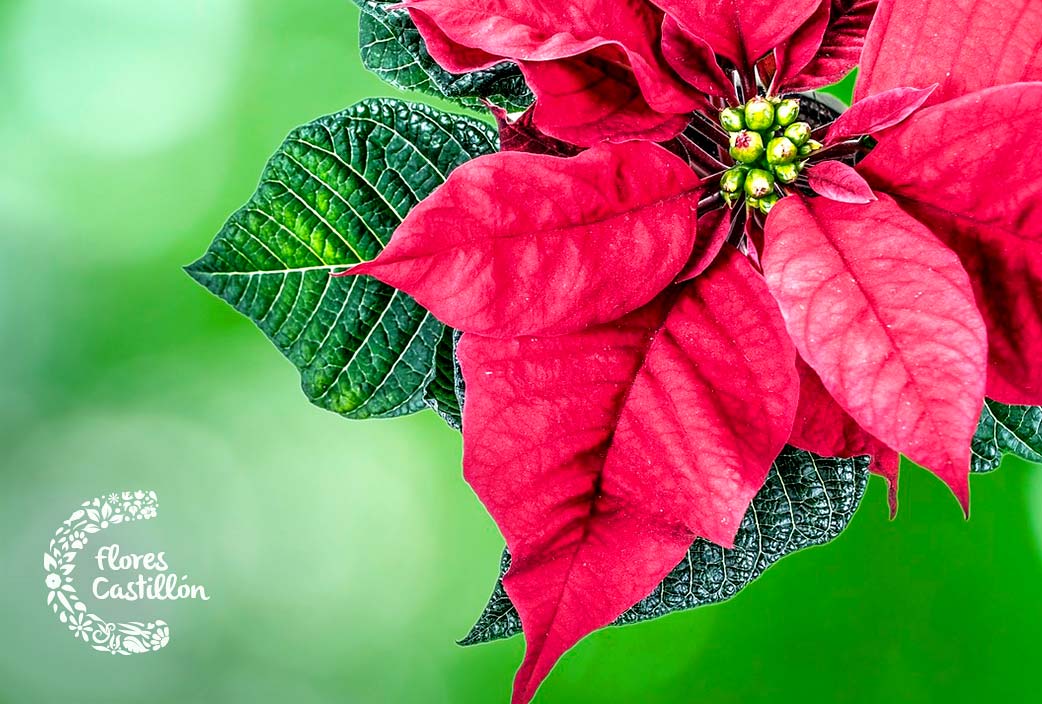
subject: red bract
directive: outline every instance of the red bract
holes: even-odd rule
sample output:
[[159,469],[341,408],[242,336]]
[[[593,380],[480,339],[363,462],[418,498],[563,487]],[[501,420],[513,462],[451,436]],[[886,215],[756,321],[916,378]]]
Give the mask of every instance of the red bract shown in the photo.
[[[920,220],[958,254],[973,280],[980,308],[988,327],[989,355],[988,396],[1005,403],[1042,404],[1042,183],[1037,157],[1040,145],[1038,117],[1042,112],[1042,83],[1027,83],[991,88],[925,109],[892,134],[888,135],[858,168],[876,188],[892,193],[906,211]],[[935,145],[939,135],[943,135],[944,149]]]
[[849,203],[868,203],[877,199],[868,183],[864,179],[854,168],[840,161],[822,161],[815,164],[807,170],[808,187],[816,193],[834,201]]
[[533,3],[526,0],[414,0],[404,3],[425,40],[432,57],[450,71],[461,72],[485,68],[507,59],[516,60],[537,98],[536,122],[546,134],[585,146],[604,140],[619,141],[636,137],[667,139],[681,130],[686,122],[681,116],[699,105],[698,95],[686,87],[665,64],[658,48],[661,14],[642,0],[587,0],[583,2]]
[[822,198],[807,200],[798,195],[783,199],[768,217],[763,265],[768,286],[779,303],[796,348],[836,401],[866,432],[935,472],[951,487],[967,511],[970,445],[983,405],[987,355],[985,326],[975,304],[969,279],[954,253],[888,198],[858,206]]
[[414,296],[423,306],[453,328],[496,337],[566,333],[615,319],[650,301],[670,283],[689,258],[695,238],[700,181],[682,160],[653,143],[637,142],[618,145],[601,145],[569,160],[520,152],[503,152],[475,159],[453,173],[444,185],[412,211],[378,259],[356,266],[351,272],[369,274]]
[[[774,85],[779,92],[805,91],[835,83],[840,80],[858,64],[865,38],[876,11],[877,0],[825,0],[819,9],[794,36],[793,41],[778,48],[780,70]],[[801,63],[808,45],[816,47],[808,63]],[[792,60],[783,60],[782,55],[795,56]],[[814,41],[817,36],[821,37],[820,42],[815,46]]]
[[1038,80],[1042,72],[1042,4],[1035,0],[880,0],[877,12],[879,17],[866,41],[855,99],[860,100],[892,88],[941,84],[931,100],[936,103],[997,85]]
[[716,54],[728,60],[740,70],[748,73],[759,59],[791,38],[800,27],[822,4],[821,0],[788,0],[782,3],[771,0],[652,0],[688,32],[706,42]]
[[457,350],[468,386],[463,420],[465,476],[504,533],[513,561],[503,584],[520,614],[528,642],[528,655],[515,683],[515,700],[527,702],[558,657],[587,633],[610,623],[657,584],[682,558],[695,537],[702,536],[729,547],[747,507],[789,435],[798,397],[795,354],[774,301],[748,262],[734,251],[717,259],[709,272],[680,287],[669,289],[649,305],[613,323],[566,336],[502,340],[465,334]]
[[936,88],[936,85],[921,90],[912,88],[897,88],[873,95],[856,103],[832,123],[827,131],[824,143],[831,146],[844,140],[863,135],[874,134],[901,123],[925,103]]
[[514,122],[499,113],[505,148],[528,150],[498,153],[465,164],[408,216],[380,257],[347,273],[370,274],[407,292],[464,335],[457,349],[467,387],[463,414],[465,475],[502,530],[514,559],[504,584],[523,621],[528,647],[515,687],[515,702],[527,701],[563,651],[649,593],[698,535],[726,546],[784,442],[825,455],[869,454],[896,490],[898,452],[937,474],[968,508],[969,446],[985,396],[1012,403],[1042,403],[1042,183],[1038,168],[1042,87],[1041,78],[1042,11],[1035,0],[995,2],[883,0],[869,34],[853,107],[831,126],[795,124],[794,104],[760,99],[740,106],[758,87],[769,92],[821,86],[854,68],[875,1],[592,0],[541,4],[508,0],[412,0],[406,3],[435,58],[450,70],[470,70],[508,59],[519,62],[537,98],[534,108]]

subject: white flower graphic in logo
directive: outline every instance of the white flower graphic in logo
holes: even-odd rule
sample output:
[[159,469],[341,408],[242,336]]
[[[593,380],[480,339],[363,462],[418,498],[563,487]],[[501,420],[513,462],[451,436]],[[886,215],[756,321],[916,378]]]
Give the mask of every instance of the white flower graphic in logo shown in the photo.
[[160,626],[151,634],[150,645],[153,651],[158,650],[166,646],[169,641],[169,628],[165,626]]
[[164,621],[111,623],[88,611],[86,606],[78,597],[72,579],[77,554],[86,547],[91,536],[114,525],[137,520],[148,520],[156,517],[158,509],[157,497],[153,491],[112,493],[83,503],[55,532],[44,555],[45,585],[47,592],[47,604],[77,639],[90,643],[95,650],[121,655],[128,655],[158,651],[169,643],[170,635],[169,627]]
[[94,630],[93,622],[81,612],[74,617],[70,618],[69,628],[75,636],[81,638],[84,642],[88,641],[90,633]]

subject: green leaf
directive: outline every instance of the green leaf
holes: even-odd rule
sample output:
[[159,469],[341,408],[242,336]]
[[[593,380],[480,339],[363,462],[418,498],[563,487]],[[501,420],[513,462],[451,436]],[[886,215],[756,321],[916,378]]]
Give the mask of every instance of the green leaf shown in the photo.
[[351,418],[389,417],[414,412],[424,407],[424,393],[435,374],[435,358],[446,328],[409,297],[369,277],[334,277],[330,274],[379,253],[405,215],[455,168],[474,157],[495,151],[495,130],[473,119],[450,115],[429,107],[390,99],[372,99],[294,130],[265,167],[256,194],[224,225],[203,257],[186,269],[194,279],[255,322],[301,373],[303,391],[313,403]]
[[452,74],[441,68],[428,53],[421,36],[405,10],[390,10],[397,0],[355,0],[362,12],[360,20],[360,45],[363,64],[383,80],[400,89],[416,91],[454,101],[469,108],[482,109],[480,99],[484,98],[511,111],[522,110],[534,100],[517,66],[506,62],[485,70],[462,74]]
[[440,416],[451,427],[456,430],[462,430],[461,410],[461,404],[456,392],[457,388],[457,379],[460,374],[459,367],[455,354],[455,345],[459,336],[459,332],[446,327],[437,348],[434,375],[427,387],[425,397],[426,404]]
[[[868,457],[850,459],[824,458],[788,446],[775,462],[765,484],[755,498],[738,531],[734,549],[725,549],[702,539],[696,540],[685,559],[671,572],[654,592],[622,615],[613,625],[623,625],[656,618],[670,613],[724,601],[734,596],[778,560],[792,552],[831,541],[846,528],[861,501],[868,478]],[[484,612],[460,645],[470,645],[509,637],[521,631],[520,619],[499,581]],[[509,556],[505,551],[501,562],[500,579],[509,566]]]
[[1030,406],[1010,406],[990,400],[986,400],[972,445],[971,467],[974,472],[989,472],[998,468],[1005,452],[1033,462],[1042,462],[1042,408]]

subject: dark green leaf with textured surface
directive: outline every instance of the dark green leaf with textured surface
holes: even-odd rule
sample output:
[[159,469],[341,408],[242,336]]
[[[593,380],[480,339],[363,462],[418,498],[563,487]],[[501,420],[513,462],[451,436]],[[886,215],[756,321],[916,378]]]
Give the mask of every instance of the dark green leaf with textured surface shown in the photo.
[[385,99],[372,99],[294,130],[265,167],[256,193],[223,227],[204,256],[186,269],[193,278],[255,322],[301,373],[303,390],[313,403],[351,418],[390,417],[423,409],[425,392],[434,375],[437,349],[446,328],[409,297],[369,277],[332,277],[333,273],[351,264],[376,256],[408,211],[446,179],[447,174],[464,162],[495,150],[495,130],[473,119],[447,114],[426,106]]
[[503,63],[486,70],[463,74],[452,74],[441,68],[428,54],[421,36],[405,10],[388,10],[397,0],[355,0],[361,9],[360,30],[360,45],[362,60],[366,67],[391,85],[404,90],[415,90],[426,94],[453,100],[468,107],[479,108],[481,97],[509,110],[521,110],[534,100],[517,66],[510,63]]
[[[462,414],[465,398],[465,381],[458,360],[454,355],[455,385],[454,390],[461,417],[461,429],[462,427]],[[462,335],[461,331],[454,331],[453,342],[457,346]]]
[[455,343],[459,332],[446,327],[437,348],[434,375],[427,387],[424,398],[427,405],[439,415],[450,427],[461,431],[461,404],[456,392],[459,367],[455,354]]
[[1033,462],[1042,462],[1042,408],[1031,406],[1010,406],[987,399],[984,406],[978,428],[972,443],[972,468],[974,472],[988,472],[998,468],[1005,452]]
[[[702,539],[696,540],[684,560],[666,578],[654,592],[622,615],[614,624],[621,625],[652,619],[674,612],[720,602],[731,598],[779,559],[801,549],[831,541],[846,528],[861,501],[868,479],[868,457],[850,459],[824,458],[788,446],[775,462],[763,487],[752,502],[735,539],[735,548],[728,550]],[[489,603],[470,632],[460,643],[470,645],[505,638],[521,632],[520,619],[499,581],[496,585]],[[501,563],[500,578],[509,566],[509,555],[504,553]]]

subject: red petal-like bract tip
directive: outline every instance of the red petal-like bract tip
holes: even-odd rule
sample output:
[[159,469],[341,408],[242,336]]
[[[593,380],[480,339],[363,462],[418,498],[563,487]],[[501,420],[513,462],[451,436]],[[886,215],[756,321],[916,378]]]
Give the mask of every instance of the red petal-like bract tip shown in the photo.
[[789,444],[825,456],[851,457],[868,454],[872,459],[869,467],[871,471],[884,477],[888,483],[888,501],[891,518],[896,517],[899,455],[866,431],[840,407],[824,387],[819,377],[802,359],[797,359],[797,367],[800,378],[800,399]]
[[[891,521],[896,518],[898,510],[898,499],[900,460],[899,454],[887,448],[879,452],[873,456],[873,461],[870,465],[870,471],[885,478],[887,482],[888,492],[888,504]],[[968,500],[964,507],[964,513],[968,508]]]
[[520,67],[536,98],[533,109],[534,121],[540,131],[558,139],[580,146],[590,146],[603,142],[623,142],[631,140],[666,141],[681,133],[690,120],[688,115],[654,110],[627,69],[619,63],[618,51],[610,46],[578,57],[546,62],[521,62]]
[[[704,100],[681,82],[666,65],[659,51],[661,14],[645,3],[634,0],[565,0],[554,3],[534,3],[523,0],[410,0],[406,5],[434,60],[455,74],[490,66],[498,61],[511,60],[519,63],[537,99],[535,121],[544,133],[585,147],[601,141],[622,141],[629,138],[668,139],[681,130],[664,136],[664,125],[701,105]],[[612,129],[620,129],[626,136],[617,136]]]
[[716,96],[737,102],[737,96],[734,85],[720,66],[712,49],[706,42],[685,30],[674,18],[667,16],[664,20],[662,28],[662,52],[667,61],[677,74],[689,84],[704,94]]
[[[504,56],[484,51],[469,44],[457,43],[444,32],[434,18],[422,11],[409,9],[410,18],[424,40],[424,45],[430,55],[438,64],[451,73],[461,74],[492,67],[507,60]],[[410,7],[407,3],[399,7]]]
[[368,274],[411,295],[441,321],[459,330],[495,337],[563,334],[615,319],[647,303],[670,284],[688,260],[696,237],[699,179],[683,161],[660,146],[642,141],[616,145],[601,145],[569,159],[517,152],[503,152],[480,157],[457,168],[440,187],[410,212],[381,254],[374,260],[353,267],[347,274]]
[[986,88],[1022,81],[1042,81],[1042,2],[1033,0],[880,0],[877,14],[865,43],[854,100],[902,86],[924,86],[939,82],[940,88],[931,97],[931,103],[937,103]]
[[534,110],[530,108],[519,115],[513,118],[502,108],[487,102],[485,103],[497,123],[500,141],[500,151],[515,151],[563,157],[575,156],[581,150],[574,146],[544,134],[535,126],[533,118]]
[[813,192],[837,202],[860,204],[868,203],[877,199],[870,186],[854,168],[842,162],[829,160],[812,165],[807,171],[808,183]]
[[[828,25],[812,60],[798,69],[789,69],[775,81],[778,92],[800,92],[812,90],[838,82],[858,65],[865,39],[875,13],[878,0],[824,0],[822,5],[830,5]],[[817,30],[812,25],[820,15],[816,13],[793,37],[805,42],[807,37],[813,40]],[[794,51],[790,47],[781,51]],[[786,61],[779,57],[780,64]]]
[[772,80],[772,93],[782,93],[788,90],[787,86],[799,80],[800,74],[817,55],[828,27],[831,11],[830,0],[821,0],[817,9],[788,40],[776,47],[774,53],[776,70]]
[[464,412],[464,475],[503,532],[513,559],[503,583],[521,618],[528,647],[515,682],[514,703],[528,702],[560,656],[587,634],[608,624],[650,592],[682,558],[696,535],[730,547],[744,514],[789,435],[798,398],[795,352],[764,282],[744,258],[736,252],[719,258],[701,277],[666,292],[650,304],[613,323],[558,337],[501,339],[464,335],[457,349],[468,391]]
[[937,83],[926,88],[896,88],[873,95],[855,103],[830,126],[824,141],[827,146],[854,137],[865,135],[872,135],[899,124],[905,120],[924,104],[937,87]]
[[818,8],[821,0],[787,0],[781,3],[774,0],[650,0],[673,18],[691,34],[705,41],[715,53],[728,59],[742,70],[748,72],[757,61],[793,36]]
[[876,149],[857,167],[877,190],[893,194],[903,208],[925,224],[960,257],[974,284],[978,305],[988,326],[989,358],[988,397],[1009,404],[1042,405],[1042,181],[1038,155],[1042,154],[1042,130],[1038,129],[1042,106],[1042,82],[992,88],[922,110],[881,139]]
[[720,253],[726,242],[729,233],[732,220],[730,210],[725,208],[720,208],[709,212],[698,219],[698,236],[690,259],[676,279],[678,283],[690,280],[703,273],[712,263]]
[[984,322],[976,306],[970,281],[957,256],[887,196],[863,206],[791,195],[778,203],[768,216],[763,267],[768,286],[779,303],[789,331],[803,359],[813,368],[832,397],[866,432],[935,473],[952,489],[964,509],[968,509],[970,445],[983,406],[987,363],[987,342]]

